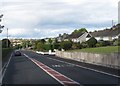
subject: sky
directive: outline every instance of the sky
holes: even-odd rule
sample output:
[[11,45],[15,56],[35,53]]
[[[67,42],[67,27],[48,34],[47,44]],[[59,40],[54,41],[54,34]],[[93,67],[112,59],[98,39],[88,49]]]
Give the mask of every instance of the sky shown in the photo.
[[0,39],[6,38],[7,30],[6,28],[8,28],[9,38],[21,38],[38,39],[50,37],[56,37],[60,34],[67,33],[69,34],[76,29],[85,28],[89,31],[99,30],[107,28],[110,28],[112,24],[112,20],[114,20],[114,24],[117,24],[118,20],[118,1],[120,0],[0,0],[0,13],[4,14],[1,24],[5,26],[2,33],[0,33]]

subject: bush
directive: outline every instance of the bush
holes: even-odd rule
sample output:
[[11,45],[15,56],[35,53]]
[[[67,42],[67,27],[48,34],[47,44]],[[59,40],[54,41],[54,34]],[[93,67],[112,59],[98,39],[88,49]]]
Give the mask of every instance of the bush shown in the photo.
[[60,44],[58,43],[54,43],[53,45],[53,49],[59,49],[60,48]]
[[88,46],[91,47],[95,47],[95,46],[97,42],[97,40],[93,37],[91,38],[87,41]]
[[44,44],[44,50],[46,51],[53,50],[53,46],[50,44]]
[[101,46],[110,46],[111,44],[111,42],[109,41],[101,41],[99,42]]
[[69,41],[63,41],[63,43],[62,41],[60,45],[61,47],[62,48],[66,50],[68,50],[72,48],[72,43]]
[[81,49],[82,47],[83,46],[79,43],[73,43],[72,45],[72,49]]
[[115,40],[113,43],[114,46],[120,46],[120,40]]
[[43,45],[41,42],[38,42],[37,45],[37,50],[40,51],[38,50],[43,51],[44,50]]
[[96,46],[97,47],[102,47],[102,44],[101,43],[97,43]]
[[82,48],[87,48],[88,46],[87,42],[82,42],[81,44]]

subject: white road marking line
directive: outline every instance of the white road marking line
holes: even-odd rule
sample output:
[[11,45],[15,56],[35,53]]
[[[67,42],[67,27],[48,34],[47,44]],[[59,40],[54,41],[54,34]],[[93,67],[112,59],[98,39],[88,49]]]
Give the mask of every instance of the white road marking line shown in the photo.
[[0,71],[1,74],[6,65],[6,62]]
[[66,81],[62,81],[62,82],[71,83],[73,84],[73,82]]
[[81,68],[93,71],[104,74],[115,77],[120,78],[120,76],[112,74],[105,72],[97,70],[90,68],[89,68],[82,66],[71,63],[59,60],[47,57],[49,59],[53,60],[64,63],[73,65]]
[[55,59],[47,57],[49,59],[53,60],[64,63],[69,64],[82,68],[89,70],[90,70],[100,73],[105,74],[110,76],[114,76],[115,77],[120,78],[120,76],[119,76],[112,74],[101,71],[89,68],[78,65],[76,65],[72,63],[67,62]]
[[[63,85],[65,84],[63,83],[58,79],[51,74],[43,68],[33,60],[31,59],[27,56],[28,60],[29,59],[39,67],[51,76],[56,80]],[[24,54],[25,56],[27,55],[25,54]]]
[[[66,84],[64,83],[57,78],[56,79],[55,75],[52,74],[41,66],[36,62],[37,60],[34,59],[34,60],[27,55],[25,53],[24,55],[33,62],[42,69],[51,76],[60,83],[64,85]],[[64,75],[60,73],[55,70],[54,70],[51,68],[45,65],[47,67],[50,69],[52,70],[50,71],[53,71],[57,73],[71,81],[71,83],[80,85],[81,84],[71,79]],[[44,63],[42,63],[42,64],[43,64]],[[38,61],[38,62],[39,62],[39,61]],[[41,63],[41,62],[40,62],[40,63]]]
[[4,70],[4,72],[2,68],[2,72],[3,72],[1,77],[0,78],[0,82],[2,85],[2,80],[5,74],[9,64],[13,55],[13,53],[12,53],[8,61],[8,63],[6,63]]
[[58,68],[65,67],[75,67],[72,65],[68,64],[66,65],[52,65],[50,66]]
[[[80,84],[75,81],[69,78],[58,72],[47,66],[49,68],[53,71],[56,71],[54,72],[61,74],[59,75],[63,76],[68,79],[77,84]],[[43,69],[45,69],[40,66],[39,67]],[[49,72],[47,70],[44,71]],[[51,74],[50,74],[50,75],[54,76]],[[35,61],[35,63],[36,63],[36,62]],[[39,64],[38,63],[38,65],[39,65]],[[55,76],[55,78],[56,78],[56,77]],[[60,82],[61,82],[61,81],[60,80]]]

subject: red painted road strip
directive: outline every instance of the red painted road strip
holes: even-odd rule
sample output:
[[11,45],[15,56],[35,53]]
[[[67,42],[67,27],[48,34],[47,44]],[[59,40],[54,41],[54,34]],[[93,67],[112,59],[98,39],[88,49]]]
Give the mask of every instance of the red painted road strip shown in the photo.
[[59,82],[65,86],[79,86],[81,85],[77,82],[73,80],[58,72],[53,69],[38,61],[32,58],[31,58],[25,54],[24,55],[38,66],[51,76]]

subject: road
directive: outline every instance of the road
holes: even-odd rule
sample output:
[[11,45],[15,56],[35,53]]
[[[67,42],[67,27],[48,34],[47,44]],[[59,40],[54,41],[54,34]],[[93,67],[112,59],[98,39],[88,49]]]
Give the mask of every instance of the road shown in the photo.
[[[97,66],[91,66],[87,64],[76,62],[70,60],[66,60],[55,56],[44,55],[36,54],[35,52],[29,51],[24,51],[26,50],[22,51],[22,56],[16,56],[12,55],[10,59],[9,63],[6,70],[3,75],[3,79],[2,83],[3,85],[12,84],[36,84],[51,85],[64,86],[62,85],[71,86],[83,86],[92,85],[99,86],[97,85],[103,86],[103,85],[105,86],[109,84],[111,86],[119,86],[120,80],[120,78],[117,70],[110,69],[106,68],[101,68]],[[97,67],[96,68],[96,69],[93,68]]]

